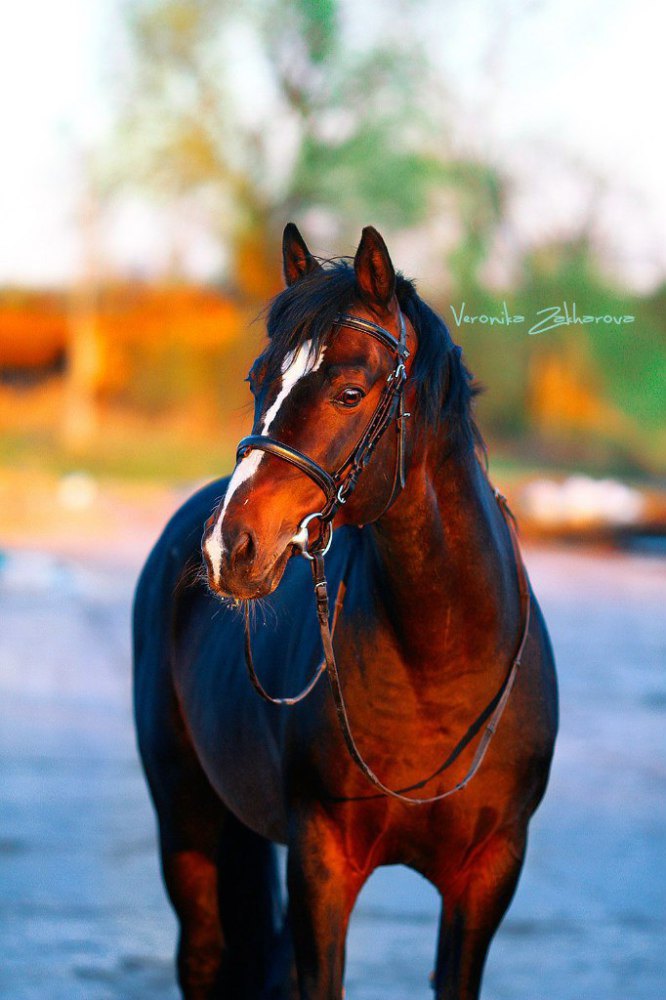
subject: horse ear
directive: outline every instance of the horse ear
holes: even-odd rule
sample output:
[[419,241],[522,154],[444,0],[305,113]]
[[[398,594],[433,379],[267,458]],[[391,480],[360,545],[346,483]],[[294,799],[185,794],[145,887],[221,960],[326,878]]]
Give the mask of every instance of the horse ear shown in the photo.
[[386,308],[394,296],[396,283],[395,272],[387,247],[381,235],[374,227],[368,226],[363,229],[361,239],[355,256],[354,265],[357,283],[363,295],[370,303],[374,303]]
[[305,275],[321,269],[319,262],[313,257],[295,224],[289,221],[284,230],[282,246],[284,279],[287,285],[291,286],[300,278]]

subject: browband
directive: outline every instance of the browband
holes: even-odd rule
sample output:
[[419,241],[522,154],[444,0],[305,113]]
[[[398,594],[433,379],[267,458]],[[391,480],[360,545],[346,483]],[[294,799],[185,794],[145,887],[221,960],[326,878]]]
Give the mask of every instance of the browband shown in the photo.
[[369,334],[400,356],[403,361],[409,357],[409,352],[406,345],[406,334],[403,316],[400,312],[400,339],[396,338],[387,330],[371,321],[345,313],[339,313],[334,322],[334,326],[342,326]]

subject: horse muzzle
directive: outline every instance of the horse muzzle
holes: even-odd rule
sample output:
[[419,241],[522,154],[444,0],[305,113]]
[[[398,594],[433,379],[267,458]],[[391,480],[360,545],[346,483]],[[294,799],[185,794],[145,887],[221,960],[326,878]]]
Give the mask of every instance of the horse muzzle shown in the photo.
[[296,550],[288,538],[284,547],[266,556],[262,556],[259,540],[251,529],[244,527],[236,531],[233,537],[223,541],[214,529],[207,531],[202,541],[202,551],[207,572],[209,588],[218,596],[246,600],[264,597],[273,592],[280,582],[289,558]]

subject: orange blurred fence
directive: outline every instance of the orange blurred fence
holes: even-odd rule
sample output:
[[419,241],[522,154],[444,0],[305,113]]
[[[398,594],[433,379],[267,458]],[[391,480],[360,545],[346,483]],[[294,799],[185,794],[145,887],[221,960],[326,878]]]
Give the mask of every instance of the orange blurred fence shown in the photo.
[[[197,287],[161,287],[123,286],[106,289],[97,295],[88,310],[92,315],[91,333],[98,341],[99,368],[97,374],[97,387],[101,393],[120,391],[131,375],[132,359],[137,357],[137,350],[159,352],[174,343],[182,343],[195,352],[217,350],[237,334],[246,312],[214,290]],[[77,294],[26,293],[0,298],[0,369],[6,380],[13,373],[34,373],[35,377],[70,366],[76,347],[76,328],[82,316]]]
[[204,474],[207,470],[205,449],[218,448],[224,457],[231,446],[226,439],[240,436],[248,397],[242,379],[263,335],[262,324],[251,325],[257,309],[234,301],[213,289],[187,286],[153,287],[131,285],[102,288],[80,287],[67,294],[14,293],[0,296],[0,462],[12,464],[22,455],[31,465],[67,465],[67,454],[87,464],[112,459],[111,466],[121,474],[126,470],[144,468],[146,476],[169,473],[169,451],[176,455],[173,473]]

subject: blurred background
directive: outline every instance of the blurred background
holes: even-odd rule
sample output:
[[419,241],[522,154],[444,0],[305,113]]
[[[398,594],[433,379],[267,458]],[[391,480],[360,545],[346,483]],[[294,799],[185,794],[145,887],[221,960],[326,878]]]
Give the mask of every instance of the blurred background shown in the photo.
[[[236,442],[250,427],[249,392],[243,379],[264,338],[263,308],[281,286],[280,238],[285,221],[295,220],[313,251],[325,257],[354,253],[363,224],[380,228],[397,265],[444,318],[485,392],[478,400],[478,420],[489,447],[491,474],[519,514],[530,570],[551,624],[562,676],[563,728],[550,797],[537,820],[532,859],[489,971],[489,997],[643,1000],[663,995],[664,961],[657,943],[664,929],[666,639],[662,625],[666,583],[666,190],[664,186],[663,59],[658,12],[649,0],[215,0],[26,0],[0,14],[0,603],[0,685],[7,710],[1,727],[0,931],[8,961],[0,976],[0,996],[17,997],[169,997],[174,928],[159,885],[152,822],[133,746],[129,704],[128,613],[133,577],[167,517],[198,483],[231,471]],[[351,933],[349,996],[353,999],[423,995],[434,942],[434,903],[425,886],[393,872],[371,883]],[[534,986],[534,948],[550,985]]]

